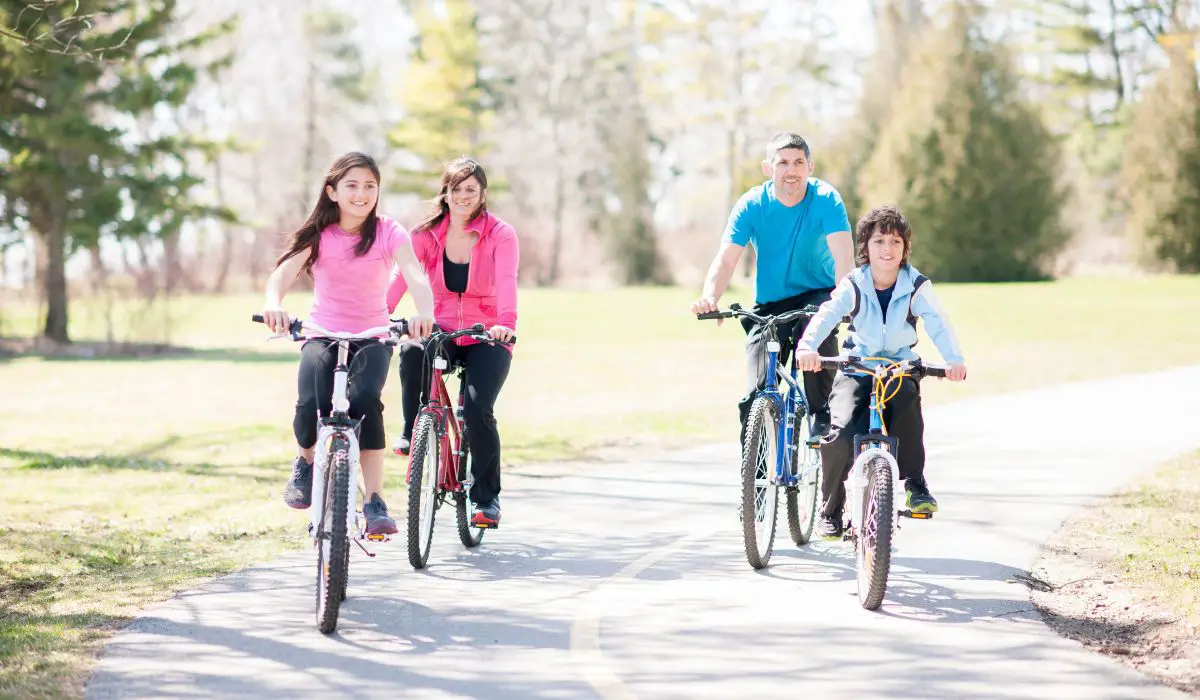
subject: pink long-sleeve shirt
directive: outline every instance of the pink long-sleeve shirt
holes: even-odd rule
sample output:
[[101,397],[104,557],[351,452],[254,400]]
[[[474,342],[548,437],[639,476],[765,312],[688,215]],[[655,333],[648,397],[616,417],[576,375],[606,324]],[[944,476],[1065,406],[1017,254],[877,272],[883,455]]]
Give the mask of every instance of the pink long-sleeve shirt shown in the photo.
[[[411,236],[414,252],[429,277],[434,296],[434,319],[442,329],[457,330],[480,322],[486,326],[501,325],[515,329],[517,321],[517,272],[519,261],[519,247],[516,233],[512,226],[486,211],[468,223],[466,228],[478,233],[479,237],[471,253],[468,282],[465,292],[461,295],[446,288],[444,273],[445,240],[449,224],[448,216],[433,228],[414,231]],[[392,312],[408,288],[404,277],[395,269],[387,295],[387,309]]]

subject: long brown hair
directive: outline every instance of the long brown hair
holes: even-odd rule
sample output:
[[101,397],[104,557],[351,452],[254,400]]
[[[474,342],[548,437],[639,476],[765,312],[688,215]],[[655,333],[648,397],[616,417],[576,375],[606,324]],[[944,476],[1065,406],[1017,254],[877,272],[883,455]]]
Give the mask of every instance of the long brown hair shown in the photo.
[[900,236],[904,242],[904,251],[901,264],[907,264],[911,247],[911,227],[906,217],[893,205],[884,205],[871,210],[857,222],[856,243],[856,261],[858,265],[865,265],[869,263],[868,244],[873,235],[877,233],[890,233]]
[[[327,187],[335,188],[351,169],[360,167],[368,169],[380,185],[380,171],[374,159],[360,152],[350,152],[337,159],[325,175],[316,204],[304,224],[289,237],[286,250],[276,262],[276,266],[306,250],[311,252],[302,270],[311,277],[313,265],[318,257],[321,231],[340,221],[340,208],[328,195]],[[359,228],[359,241],[355,247],[355,255],[360,257],[370,250],[376,239],[378,200]]]
[[481,201],[477,209],[468,218],[469,222],[487,210],[486,203],[487,176],[482,166],[471,158],[463,156],[446,164],[441,181],[440,193],[433,201],[432,211],[419,223],[414,227],[414,231],[431,230],[449,215],[449,202],[450,192],[461,183],[470,177],[474,177],[479,182],[481,189]]

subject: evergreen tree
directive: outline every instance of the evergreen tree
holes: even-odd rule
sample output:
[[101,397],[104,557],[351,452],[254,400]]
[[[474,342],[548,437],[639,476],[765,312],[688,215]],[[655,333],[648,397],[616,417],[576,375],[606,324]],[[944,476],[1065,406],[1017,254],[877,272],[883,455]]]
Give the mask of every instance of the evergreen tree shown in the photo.
[[[162,117],[185,102],[202,68],[186,63],[186,53],[233,29],[229,21],[198,35],[179,39],[170,33],[177,11],[175,0],[149,0],[135,4],[120,0],[63,0],[37,3],[39,12],[28,12],[24,0],[0,0],[0,19],[6,28],[0,35],[0,227],[19,230],[27,228],[37,235],[47,256],[43,262],[47,314],[42,334],[53,341],[68,342],[68,299],[65,263],[74,251],[94,247],[103,235],[173,237],[188,219],[229,214],[195,204],[190,194],[200,180],[192,174],[193,156],[213,153],[216,144],[181,135]],[[75,17],[97,18],[82,27]]]
[[916,237],[912,262],[936,279],[959,281],[1014,281],[1046,278],[1054,255],[1061,250],[1067,238],[1060,219],[1063,190],[1058,180],[1059,148],[1034,107],[1023,100],[1010,54],[978,31],[983,12],[973,2],[950,3],[938,24],[931,26],[907,66],[886,127],[861,179],[865,208],[885,203],[897,203],[913,223]]

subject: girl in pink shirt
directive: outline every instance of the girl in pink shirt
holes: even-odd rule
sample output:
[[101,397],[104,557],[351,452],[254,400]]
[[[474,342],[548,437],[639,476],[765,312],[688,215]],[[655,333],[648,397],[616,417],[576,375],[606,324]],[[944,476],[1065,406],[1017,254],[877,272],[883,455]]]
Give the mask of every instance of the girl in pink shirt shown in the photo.
[[[429,276],[434,293],[436,322],[444,330],[456,330],[482,322],[493,339],[508,341],[514,336],[517,317],[517,274],[519,255],[518,240],[513,228],[486,209],[487,175],[473,159],[461,158],[446,165],[440,191],[431,214],[413,230],[413,251]],[[474,483],[469,496],[478,508],[472,519],[476,526],[493,527],[499,524],[500,442],[493,407],[509,371],[512,354],[507,347],[458,338],[458,344],[445,344],[449,361],[466,366],[466,395],[464,414]],[[395,451],[408,454],[413,426],[428,379],[423,371],[430,359],[421,342],[402,345],[400,353],[400,374],[405,421],[404,433]],[[404,276],[394,275],[388,298],[388,308],[393,309],[409,286]]]
[[[304,225],[294,232],[268,281],[263,316],[268,326],[277,333],[285,332],[291,322],[282,304],[286,291],[302,271],[314,279],[314,297],[308,318],[328,331],[354,333],[389,323],[386,296],[392,268],[396,267],[413,292],[419,315],[411,320],[410,333],[423,339],[432,328],[433,295],[421,264],[416,259],[408,232],[394,221],[377,215],[380,172],[372,157],[359,153],[348,153],[337,160],[327,174],[316,204]],[[398,530],[381,496],[386,438],[384,432],[381,397],[391,361],[391,347],[370,341],[352,342],[348,391],[351,417],[360,418],[360,461],[368,499],[363,508],[369,534],[393,534]],[[318,410],[323,416],[331,411],[332,378],[336,357],[327,340],[313,339],[303,344],[298,377],[298,398],[293,426],[299,449],[283,499],[290,507],[304,509],[311,505],[313,453],[317,436]]]

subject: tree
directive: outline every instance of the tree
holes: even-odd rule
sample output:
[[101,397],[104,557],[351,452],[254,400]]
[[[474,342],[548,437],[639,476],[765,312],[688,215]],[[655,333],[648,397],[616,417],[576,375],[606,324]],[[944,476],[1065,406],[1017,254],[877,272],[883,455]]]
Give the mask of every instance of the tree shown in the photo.
[[4,21],[0,26],[0,36],[9,42],[8,47],[75,57],[85,60],[102,60],[106,53],[122,48],[130,38],[130,34],[112,36],[113,42],[108,44],[99,44],[83,41],[82,37],[98,21],[104,20],[96,14],[88,12],[77,4],[72,7],[66,7],[58,0],[27,0],[20,3],[5,3],[6,7],[0,6],[0,16]]
[[1063,190],[1057,179],[1060,149],[1035,109],[1023,99],[1010,54],[982,35],[979,23],[984,13],[973,3],[950,3],[939,26],[932,26],[905,70],[891,118],[865,171],[861,187],[869,203],[896,202],[912,221],[916,235],[913,262],[933,278],[957,281],[1001,281],[1041,279],[1048,275],[1050,265],[1067,238],[1059,217]]
[[1169,66],[1161,72],[1136,106],[1128,138],[1125,162],[1126,179],[1129,184],[1129,214],[1126,222],[1127,230],[1135,239],[1145,241],[1150,253],[1156,260],[1170,264],[1180,271],[1192,273],[1200,272],[1200,96],[1194,46],[1176,45],[1169,53]]
[[490,128],[494,109],[493,100],[480,75],[482,69],[477,28],[478,17],[474,0],[407,0],[406,4],[417,29],[413,54],[405,70],[402,103],[405,115],[390,134],[390,144],[410,154],[411,165],[400,169],[392,190],[425,189],[439,177],[442,163],[461,155],[481,156],[490,148],[483,138]]
[[852,222],[865,206],[858,188],[863,169],[875,150],[880,132],[890,117],[893,102],[910,55],[926,25],[926,18],[921,0],[879,0],[871,5],[874,23],[875,49],[865,72],[857,113],[844,139],[847,144],[845,171],[839,188]]
[[549,228],[548,252],[534,249],[522,254],[522,264],[531,268],[537,285],[554,285],[560,280],[569,212],[569,192],[593,159],[581,156],[580,148],[590,141],[591,111],[584,98],[595,52],[595,37],[589,30],[594,14],[604,10],[593,3],[581,3],[574,0],[506,0],[487,7],[486,20],[477,25],[481,52],[488,57],[486,85],[496,104],[494,127],[507,136],[492,153],[507,174],[508,193],[520,216],[528,223],[549,219],[543,228]]
[[615,8],[615,23],[608,27],[609,44],[597,63],[589,104],[593,105],[598,143],[606,156],[594,176],[612,197],[591,197],[591,205],[601,226],[599,232],[607,247],[610,259],[618,269],[619,280],[624,284],[669,284],[672,276],[657,242],[650,191],[653,183],[652,163],[650,159],[651,133],[643,97],[639,60],[641,26],[638,5],[634,0],[622,0]]
[[315,6],[313,0],[308,0],[302,28],[305,43],[304,120],[301,156],[303,184],[298,189],[297,212],[300,219],[306,216],[312,205],[312,185],[323,171],[330,150],[325,134],[329,132],[331,124],[337,117],[342,117],[356,126],[356,131],[362,133],[362,120],[357,114],[372,98],[378,84],[378,71],[376,66],[369,67],[358,44],[352,35],[357,22],[345,13]]
[[[230,21],[193,36],[173,40],[168,33],[178,13],[175,0],[130,3],[119,0],[65,0],[44,6],[39,14],[19,12],[27,4],[18,0],[0,0],[10,31],[24,37],[50,36],[49,46],[71,45],[70,52],[20,42],[7,34],[0,37],[0,198],[3,202],[0,226],[36,233],[44,253],[44,283],[47,308],[43,337],[69,343],[66,261],[74,251],[91,247],[104,235],[134,238],[174,236],[187,220],[230,213],[194,203],[191,190],[200,182],[191,172],[194,156],[210,156],[216,147],[211,142],[178,134],[161,116],[185,102],[202,68],[184,62],[188,52],[233,29]],[[60,34],[76,26],[63,19],[80,15],[102,18],[69,40]]]

